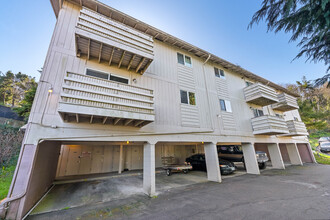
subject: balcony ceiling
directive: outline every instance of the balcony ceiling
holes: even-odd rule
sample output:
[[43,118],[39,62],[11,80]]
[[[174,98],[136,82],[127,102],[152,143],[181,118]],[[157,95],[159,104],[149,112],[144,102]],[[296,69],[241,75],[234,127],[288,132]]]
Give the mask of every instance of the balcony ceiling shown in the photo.
[[92,59],[96,60],[100,63],[107,63],[108,65],[133,71],[137,73],[143,74],[150,64],[152,60],[125,50],[121,49],[115,47],[98,41],[92,38],[89,38],[79,34],[80,32],[76,34],[77,52],[77,56],[90,60]]

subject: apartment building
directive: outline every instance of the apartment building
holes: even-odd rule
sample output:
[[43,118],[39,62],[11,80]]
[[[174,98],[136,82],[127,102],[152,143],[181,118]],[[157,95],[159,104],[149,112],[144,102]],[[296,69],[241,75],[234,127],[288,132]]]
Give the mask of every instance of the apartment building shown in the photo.
[[247,173],[260,174],[256,158],[255,150],[264,150],[270,158],[273,168],[285,169],[284,162],[301,165],[305,162],[315,162],[307,137],[308,133],[300,117],[296,100],[298,96],[282,87],[225,60],[95,0],[50,0],[57,20],[44,65],[39,85],[29,120],[17,167],[8,196],[1,204],[2,213],[9,219],[21,219],[47,191],[56,179],[85,175],[143,169],[143,187],[146,194],[154,195],[157,190],[155,183],[155,169],[162,166],[161,156],[175,156],[181,163],[192,154],[204,152],[206,157],[208,180],[221,182],[217,152],[217,145],[242,145]]

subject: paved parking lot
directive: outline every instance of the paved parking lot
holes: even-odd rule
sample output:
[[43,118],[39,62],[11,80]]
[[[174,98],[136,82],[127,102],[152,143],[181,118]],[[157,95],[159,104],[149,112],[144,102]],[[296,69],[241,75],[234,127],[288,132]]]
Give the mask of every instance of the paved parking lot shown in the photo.
[[[330,219],[330,172],[330,166],[324,165],[309,164],[302,166],[291,166],[284,170],[274,170],[270,169],[263,171],[262,175],[258,176],[254,175],[240,175],[234,178],[225,178],[222,184],[209,182],[200,181],[205,173],[199,173],[201,178],[196,177],[196,183],[189,182],[185,185],[168,189],[164,188],[161,194],[154,198],[149,198],[142,194],[136,194],[125,197],[118,197],[110,201],[99,202],[95,202],[71,208],[65,207],[60,210],[41,214],[30,215],[28,219],[124,219],[132,218],[137,219]],[[182,177],[189,177],[185,175],[174,175],[169,177],[177,180]],[[66,200],[70,198],[68,194]],[[157,187],[161,188],[160,183]]]

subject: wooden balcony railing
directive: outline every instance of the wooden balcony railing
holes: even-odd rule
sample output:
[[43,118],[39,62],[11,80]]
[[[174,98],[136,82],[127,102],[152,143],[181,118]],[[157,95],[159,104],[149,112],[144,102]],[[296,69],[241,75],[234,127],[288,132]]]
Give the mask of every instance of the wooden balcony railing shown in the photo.
[[278,102],[277,94],[275,90],[272,88],[264,85],[260,83],[256,83],[254,84],[244,88],[244,92],[245,98],[247,103],[255,104],[261,106],[266,106]]
[[251,119],[253,131],[253,134],[258,135],[262,134],[267,135],[288,134],[289,132],[287,125],[283,118],[278,117],[269,115],[263,115],[265,116],[256,117]]
[[153,90],[138,87],[112,81],[75,73],[68,72],[65,78],[62,87],[61,99],[59,108],[58,110],[64,120],[68,122],[74,121],[78,123],[81,122],[98,123],[120,125],[143,126],[154,121]]
[[299,108],[296,98],[290,95],[283,93],[279,94],[278,95],[279,102],[272,105],[272,108],[275,110],[284,111],[282,112],[294,110]]

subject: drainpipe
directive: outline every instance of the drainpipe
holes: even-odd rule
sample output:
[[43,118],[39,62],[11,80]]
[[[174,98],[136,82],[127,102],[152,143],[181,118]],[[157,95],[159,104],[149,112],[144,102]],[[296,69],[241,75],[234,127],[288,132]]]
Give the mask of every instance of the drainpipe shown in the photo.
[[208,88],[207,84],[206,79],[205,64],[208,62],[211,57],[211,55],[210,53],[205,61],[204,60],[203,67],[203,71],[204,81],[206,92],[207,98],[208,108],[211,124],[211,129],[214,133],[214,127],[212,118],[211,113],[210,99],[209,96]]

